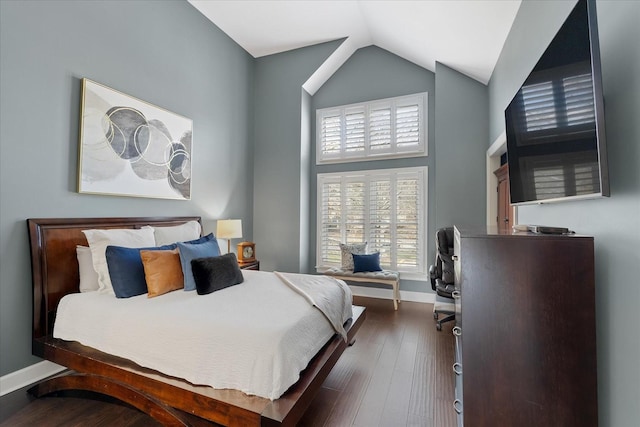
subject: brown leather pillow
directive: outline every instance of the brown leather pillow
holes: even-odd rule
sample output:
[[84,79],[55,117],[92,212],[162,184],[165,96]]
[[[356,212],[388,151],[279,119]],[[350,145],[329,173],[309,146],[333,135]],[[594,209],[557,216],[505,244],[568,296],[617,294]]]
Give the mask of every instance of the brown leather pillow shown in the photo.
[[173,250],[140,250],[140,256],[143,264],[148,292],[148,298],[158,296],[184,287],[184,280],[178,248]]

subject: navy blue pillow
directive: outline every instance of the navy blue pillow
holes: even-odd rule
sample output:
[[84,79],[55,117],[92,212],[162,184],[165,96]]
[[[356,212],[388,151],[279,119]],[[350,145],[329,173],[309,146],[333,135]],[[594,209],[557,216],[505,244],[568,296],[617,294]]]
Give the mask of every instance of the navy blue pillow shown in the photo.
[[[110,277],[116,298],[126,298],[143,294],[148,292],[145,276],[144,267],[140,255],[140,250],[172,250],[178,247],[176,243],[157,247],[135,248],[129,248],[118,246],[107,246],[105,253],[107,263]],[[190,244],[199,244],[215,240],[217,246],[217,241],[212,233],[208,235],[185,243]]]
[[116,298],[127,298],[143,294],[148,292],[145,277],[144,267],[140,255],[140,250],[169,250],[177,248],[176,244],[172,244],[158,247],[134,248],[129,248],[118,246],[107,246],[105,253],[107,263],[110,277]]
[[382,271],[379,260],[380,256],[379,252],[374,252],[376,253],[363,255],[353,254],[354,266],[353,273],[362,272],[369,272]]

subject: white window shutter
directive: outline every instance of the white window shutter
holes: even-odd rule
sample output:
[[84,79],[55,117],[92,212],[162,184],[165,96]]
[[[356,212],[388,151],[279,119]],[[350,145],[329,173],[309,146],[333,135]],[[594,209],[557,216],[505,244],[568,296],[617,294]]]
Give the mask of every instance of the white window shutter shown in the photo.
[[352,243],[367,241],[369,252],[380,252],[380,261],[383,268],[426,275],[426,258],[424,240],[426,236],[426,167],[376,170],[318,174],[318,266],[325,267],[340,264],[339,242]]
[[390,103],[379,103],[371,106],[369,114],[369,145],[372,154],[391,152],[392,146],[392,128],[391,124],[392,110]]
[[365,113],[363,107],[347,109],[344,114],[344,124],[345,134],[343,139],[344,141],[344,154],[348,156],[353,155],[357,153],[362,155],[365,150]]
[[414,149],[420,145],[421,141],[421,136],[420,132],[421,126],[421,111],[419,102],[415,102],[397,106],[395,118],[396,143],[398,151]]
[[321,256],[320,263],[324,265],[338,265],[341,260],[340,250],[338,245],[342,240],[342,197],[341,184],[339,180],[329,180],[319,181],[318,204],[320,208],[318,225],[320,229],[319,238],[319,255]]
[[427,127],[426,113],[427,107],[427,93],[419,94],[317,110],[317,141],[317,164],[336,162],[346,162],[427,155],[426,143]]
[[341,114],[337,111],[329,111],[319,117],[319,128],[320,140],[322,141],[321,148],[321,156],[325,158],[339,157],[341,153],[342,129],[342,125]]

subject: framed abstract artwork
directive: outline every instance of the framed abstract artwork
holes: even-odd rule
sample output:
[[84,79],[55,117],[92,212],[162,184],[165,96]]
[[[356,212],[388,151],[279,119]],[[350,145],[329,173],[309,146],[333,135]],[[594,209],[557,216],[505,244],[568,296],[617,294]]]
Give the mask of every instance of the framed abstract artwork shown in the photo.
[[193,125],[191,120],[85,78],[82,81],[82,104],[81,109],[78,192],[96,194],[190,200],[191,196],[192,132]]

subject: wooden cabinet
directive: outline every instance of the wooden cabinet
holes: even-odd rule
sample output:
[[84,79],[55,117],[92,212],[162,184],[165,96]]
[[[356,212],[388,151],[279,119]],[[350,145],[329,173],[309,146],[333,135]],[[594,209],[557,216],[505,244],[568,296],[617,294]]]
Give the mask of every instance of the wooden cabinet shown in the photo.
[[498,181],[497,194],[498,192],[497,211],[497,227],[504,230],[511,228],[514,224],[513,217],[514,219],[513,209],[510,203],[510,191],[509,187],[508,164],[504,164],[498,169],[494,173]]
[[458,424],[472,426],[594,426],[598,424],[597,403],[594,265],[594,245],[592,237],[543,235],[520,233],[497,229],[467,230],[455,228],[455,241],[456,329],[456,366],[457,376],[455,409],[460,412]]

